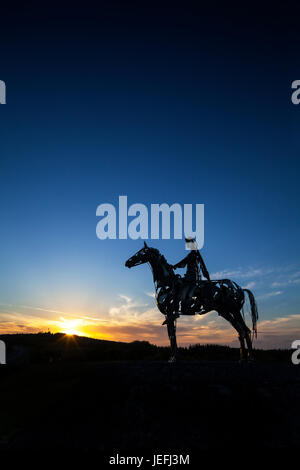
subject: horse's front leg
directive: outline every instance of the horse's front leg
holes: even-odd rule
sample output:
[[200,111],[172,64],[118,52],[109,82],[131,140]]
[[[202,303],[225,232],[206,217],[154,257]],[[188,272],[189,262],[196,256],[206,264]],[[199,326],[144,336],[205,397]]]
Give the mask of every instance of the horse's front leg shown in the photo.
[[167,325],[168,337],[169,335],[171,350],[171,356],[169,360],[170,363],[176,362],[177,356],[177,351],[176,330],[176,320],[177,316],[173,314],[168,314],[164,323],[168,324]]

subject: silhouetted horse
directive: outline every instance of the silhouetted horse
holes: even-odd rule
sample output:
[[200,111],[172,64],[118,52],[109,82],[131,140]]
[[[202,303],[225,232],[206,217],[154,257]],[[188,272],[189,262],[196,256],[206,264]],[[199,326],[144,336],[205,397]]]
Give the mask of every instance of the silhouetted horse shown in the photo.
[[241,360],[252,360],[252,343],[251,332],[244,321],[242,310],[245,300],[245,296],[244,291],[248,293],[251,308],[252,326],[253,336],[257,334],[257,326],[258,314],[255,299],[251,291],[247,289],[243,289],[236,283],[227,279],[207,281],[189,282],[185,281],[181,276],[175,274],[172,266],[168,264],[164,256],[156,249],[149,247],[144,241],[144,247],[126,261],[125,266],[129,268],[142,264],[147,263],[151,266],[155,288],[155,297],[158,308],[166,317],[163,324],[167,324],[171,347],[172,355],[170,361],[172,362],[176,360],[177,347],[176,338],[176,319],[181,315],[194,315],[198,314],[202,315],[210,311],[215,310],[235,328],[239,336]]

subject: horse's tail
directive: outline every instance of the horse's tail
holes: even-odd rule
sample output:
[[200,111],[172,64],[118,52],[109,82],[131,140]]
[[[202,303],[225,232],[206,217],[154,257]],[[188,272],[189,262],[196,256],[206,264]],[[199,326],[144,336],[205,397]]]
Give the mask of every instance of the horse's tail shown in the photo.
[[253,336],[257,337],[257,327],[258,313],[257,306],[254,295],[253,294],[249,289],[243,289],[244,292],[247,292],[249,298],[251,310],[252,324],[252,326]]

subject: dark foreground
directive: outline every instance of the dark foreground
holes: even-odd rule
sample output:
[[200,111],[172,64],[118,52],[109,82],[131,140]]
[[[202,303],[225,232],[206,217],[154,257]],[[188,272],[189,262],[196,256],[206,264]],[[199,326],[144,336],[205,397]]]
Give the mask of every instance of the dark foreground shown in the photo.
[[91,362],[40,364],[31,364],[6,373],[1,377],[0,444],[2,449],[91,449],[109,453],[147,450],[157,452],[200,450],[230,448],[237,446],[251,448],[295,448],[300,447],[300,368],[287,363],[259,363],[244,366],[232,361],[210,361],[182,362],[173,366],[163,361],[126,361],[120,362]]

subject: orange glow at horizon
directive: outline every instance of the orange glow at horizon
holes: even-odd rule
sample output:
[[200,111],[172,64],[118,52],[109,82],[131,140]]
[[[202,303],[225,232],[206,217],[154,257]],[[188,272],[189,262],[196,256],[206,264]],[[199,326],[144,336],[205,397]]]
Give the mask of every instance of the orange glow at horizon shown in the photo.
[[83,323],[81,319],[79,319],[67,320],[63,318],[59,321],[55,323],[59,329],[59,331],[68,335],[74,335],[83,336],[86,334],[82,331],[81,331],[80,327],[82,327],[82,323]]
[[[9,307],[1,312],[0,323],[0,334],[40,333],[47,332],[81,336],[102,340],[121,342],[146,341],[159,346],[169,346],[169,341],[166,328],[162,327],[160,317],[150,309],[147,315],[136,316],[132,308],[126,310],[129,300],[125,299],[124,303],[116,308],[112,308],[109,312],[97,315],[92,313],[80,312],[73,313],[50,309],[33,308],[33,313],[28,312],[28,307],[24,307],[25,311],[9,311]],[[192,344],[217,344],[238,347],[238,339],[234,329],[222,319],[213,312],[205,318],[182,318],[178,325],[177,336],[179,346],[188,346]],[[253,345],[257,348],[289,348],[294,337],[300,334],[300,314],[286,315],[260,321],[259,326],[259,336]],[[37,316],[37,311],[45,311]],[[61,314],[56,316],[54,313]]]

